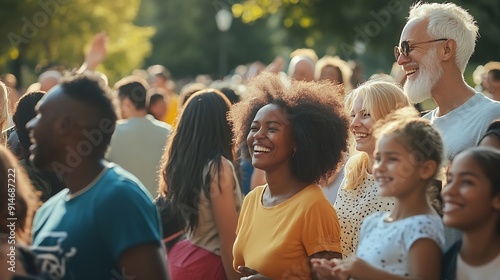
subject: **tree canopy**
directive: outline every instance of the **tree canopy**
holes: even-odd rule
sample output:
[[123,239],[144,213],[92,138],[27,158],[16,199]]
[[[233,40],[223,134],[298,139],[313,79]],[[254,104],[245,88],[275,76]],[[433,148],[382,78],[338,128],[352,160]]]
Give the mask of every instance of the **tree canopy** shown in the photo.
[[[336,54],[345,59],[356,59],[364,56],[377,65],[387,67],[394,61],[392,47],[397,43],[411,4],[417,1],[383,0],[356,0],[342,1],[320,0],[245,0],[240,3],[236,3],[232,5],[233,14],[244,22],[251,23],[272,14],[281,13],[282,17],[282,24],[288,31],[290,35],[296,37],[309,47],[313,48],[321,54]],[[471,60],[472,64],[482,64],[491,60],[498,60],[499,56],[494,50],[500,49],[500,26],[497,21],[500,16],[500,2],[487,0],[458,0],[453,2],[467,9],[475,18],[479,26],[481,37],[478,41],[475,52]]]
[[[48,65],[62,65],[68,68],[78,67],[84,61],[84,50],[90,43],[95,34],[101,31],[105,31],[109,38],[108,56],[103,64],[97,69],[106,73],[111,80],[115,80],[123,75],[130,73],[132,69],[142,66],[143,58],[151,52],[151,46],[150,39],[156,31],[151,27],[140,27],[133,23],[141,0],[119,1],[73,0],[0,0],[0,17],[4,20],[0,26],[0,33],[5,35],[5,44],[0,45],[0,71],[20,71],[20,66],[26,64],[43,66]],[[15,73],[18,78],[20,73]]]

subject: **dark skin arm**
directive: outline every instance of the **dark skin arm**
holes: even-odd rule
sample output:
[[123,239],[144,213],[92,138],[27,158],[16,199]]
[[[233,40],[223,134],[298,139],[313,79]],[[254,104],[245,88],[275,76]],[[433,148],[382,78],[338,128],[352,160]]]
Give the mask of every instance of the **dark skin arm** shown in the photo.
[[120,257],[120,268],[123,270],[119,272],[124,279],[129,279],[125,277],[134,277],[135,280],[168,280],[169,278],[165,255],[165,250],[159,244],[151,243],[143,244],[131,248],[125,251]]

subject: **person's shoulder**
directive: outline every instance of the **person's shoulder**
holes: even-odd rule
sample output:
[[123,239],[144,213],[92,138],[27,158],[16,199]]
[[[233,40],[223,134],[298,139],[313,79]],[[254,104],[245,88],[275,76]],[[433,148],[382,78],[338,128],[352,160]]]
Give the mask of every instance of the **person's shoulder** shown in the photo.
[[144,189],[140,187],[141,183],[135,176],[118,165],[110,163],[106,172],[102,179],[96,183],[97,189],[99,193],[99,197],[106,199],[110,197],[123,196],[135,196],[144,194]]
[[166,123],[162,121],[160,121],[156,119],[152,116],[151,115],[147,115],[147,119],[156,127],[157,127],[161,130],[170,133],[173,129],[171,125]]
[[245,200],[248,200],[257,199],[262,196],[263,191],[264,192],[266,185],[261,185],[263,186],[258,186],[256,187],[252,190],[245,196]]
[[69,189],[65,188],[53,196],[43,203],[41,207],[38,209],[37,213],[40,212],[44,211],[44,209],[52,208],[52,207],[60,201],[63,200],[65,200],[69,192]]

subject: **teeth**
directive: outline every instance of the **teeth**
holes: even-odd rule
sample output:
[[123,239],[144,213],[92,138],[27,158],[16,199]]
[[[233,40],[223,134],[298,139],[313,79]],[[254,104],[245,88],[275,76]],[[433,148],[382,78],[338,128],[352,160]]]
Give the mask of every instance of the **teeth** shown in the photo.
[[460,206],[454,203],[446,202],[445,202],[443,206],[443,211],[452,211],[460,208]]
[[368,134],[364,133],[354,133],[356,137],[362,137],[363,138],[368,136]]
[[270,152],[270,149],[266,148],[267,147],[258,146],[254,146],[254,152]]
[[379,183],[386,183],[392,181],[392,179],[385,177],[379,177],[375,179],[377,180],[376,181]]
[[410,75],[416,72],[417,70],[418,69],[414,69],[406,71],[406,75]]

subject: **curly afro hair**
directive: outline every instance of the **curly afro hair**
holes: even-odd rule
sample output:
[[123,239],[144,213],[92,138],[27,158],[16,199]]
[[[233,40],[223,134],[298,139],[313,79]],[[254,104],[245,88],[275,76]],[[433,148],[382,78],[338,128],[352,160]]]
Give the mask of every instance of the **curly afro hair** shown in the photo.
[[318,183],[328,178],[335,171],[347,148],[348,126],[348,120],[344,112],[340,97],[341,87],[328,82],[312,82],[281,80],[279,76],[271,73],[262,73],[250,82],[247,89],[247,98],[233,106],[229,114],[229,119],[232,123],[235,137],[235,145],[241,148],[244,156],[249,157],[249,151],[245,141],[250,130],[251,124],[258,111],[267,104],[275,104],[285,109],[293,128],[293,137],[297,147],[295,154],[291,161],[291,171],[298,179],[308,183]]

